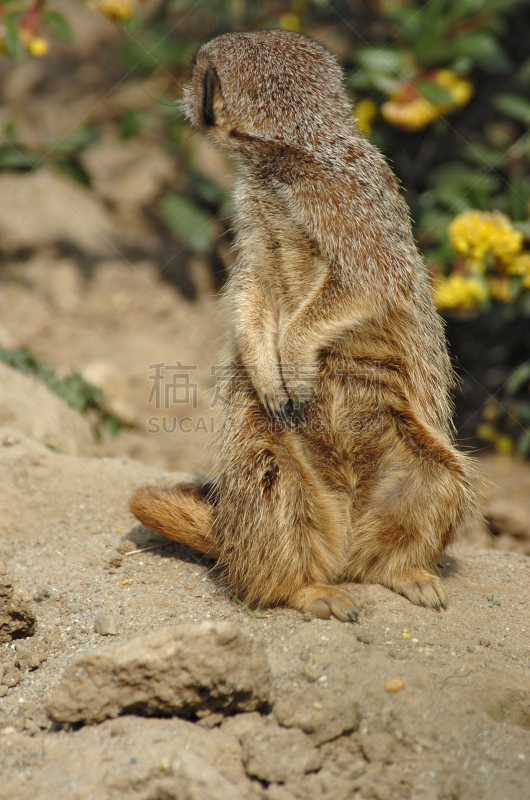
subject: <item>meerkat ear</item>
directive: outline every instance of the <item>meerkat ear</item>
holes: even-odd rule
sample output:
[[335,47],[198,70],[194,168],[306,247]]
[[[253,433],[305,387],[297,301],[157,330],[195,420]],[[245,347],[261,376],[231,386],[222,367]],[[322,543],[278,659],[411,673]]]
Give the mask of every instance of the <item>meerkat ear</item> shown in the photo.
[[215,124],[216,120],[216,111],[218,110],[220,91],[220,84],[219,79],[215,70],[212,66],[208,66],[204,72],[202,86],[201,113],[201,120],[204,125],[209,127]]

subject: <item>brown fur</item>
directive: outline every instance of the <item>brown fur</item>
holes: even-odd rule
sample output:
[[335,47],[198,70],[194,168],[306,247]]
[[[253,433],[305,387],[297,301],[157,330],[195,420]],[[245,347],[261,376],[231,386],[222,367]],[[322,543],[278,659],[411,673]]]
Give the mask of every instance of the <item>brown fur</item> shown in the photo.
[[[407,210],[391,171],[378,151],[358,134],[344,90],[342,74],[333,57],[317,43],[291,32],[227,34],[200,48],[185,101],[188,117],[223,149],[235,156],[239,167],[235,223],[237,256],[226,292],[233,325],[226,361],[235,364],[230,383],[230,403],[223,408],[217,450],[215,499],[177,487],[168,493],[149,488],[138,491],[131,506],[138,519],[161,533],[218,558],[236,595],[254,605],[282,603],[323,616],[353,619],[357,612],[351,591],[341,581],[379,582],[421,605],[443,607],[446,593],[434,569],[474,505],[471,464],[452,444],[449,393],[453,380],[441,323],[432,303],[426,270],[413,242]],[[291,374],[295,364],[304,365],[302,380]]]

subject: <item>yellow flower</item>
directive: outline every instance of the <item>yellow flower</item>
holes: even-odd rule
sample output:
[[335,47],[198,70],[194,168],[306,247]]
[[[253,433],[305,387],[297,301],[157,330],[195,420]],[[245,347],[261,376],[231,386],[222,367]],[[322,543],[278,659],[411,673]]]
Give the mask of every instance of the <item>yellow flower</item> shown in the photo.
[[449,238],[454,249],[458,254],[476,261],[482,261],[489,252],[506,266],[518,255],[522,247],[523,235],[514,229],[508,217],[500,212],[482,212],[474,210],[468,210],[457,216],[450,224],[448,230]]
[[42,57],[49,51],[49,44],[47,40],[38,34],[38,18],[34,15],[37,13],[35,9],[31,9],[23,20],[18,30],[19,37],[22,44],[31,55],[35,57]]
[[499,411],[499,408],[496,402],[492,400],[493,401],[488,402],[484,409],[483,408],[482,416],[487,422],[491,423],[497,420]]
[[370,135],[373,121],[377,115],[377,106],[374,101],[369,98],[363,98],[354,106],[353,116],[360,132],[367,137]]
[[488,296],[486,288],[481,280],[475,277],[463,275],[462,273],[453,273],[447,278],[437,280],[433,286],[433,291],[434,301],[437,309],[441,310],[455,308],[470,310],[474,309],[480,303],[485,301]]
[[510,454],[513,450],[513,441],[507,436],[499,433],[493,426],[488,423],[484,423],[479,425],[478,424],[476,431],[479,438],[486,442],[493,444],[496,451],[502,454]]
[[418,96],[412,100],[405,102],[399,102],[396,100],[390,100],[384,103],[381,107],[381,113],[384,119],[395,126],[411,130],[419,130],[425,127],[436,119],[439,115],[434,105],[431,104],[422,97]]
[[488,423],[484,423],[477,426],[476,432],[479,438],[486,442],[493,443],[497,437],[497,433],[492,425]]
[[446,90],[451,97],[451,101],[442,103],[430,102],[422,96],[414,83],[402,83],[389,94],[389,99],[381,108],[382,116],[393,125],[410,130],[418,130],[425,127],[433,122],[441,115],[447,114],[468,102],[473,92],[473,87],[471,83],[461,78],[455,73],[449,70],[439,70],[427,76],[430,80]]
[[44,38],[40,36],[33,36],[28,39],[25,45],[28,51],[32,56],[37,57],[42,57],[47,53],[49,49],[49,45],[48,41]]
[[100,11],[108,17],[117,21],[125,21],[131,18],[133,14],[133,3],[129,0],[92,0],[91,7]]
[[470,258],[465,260],[465,266],[466,272],[473,274],[479,274],[483,275],[486,270],[486,265],[484,260],[479,259],[474,259]]
[[506,272],[511,275],[525,276],[526,278],[530,277],[530,253],[520,253],[507,265]]
[[460,107],[466,105],[469,101],[473,93],[473,85],[468,81],[460,77],[450,70],[438,70],[432,79],[440,86],[447,89],[452,98],[453,103],[451,105],[445,104],[439,104],[439,111],[443,108],[447,109],[446,113],[452,110],[456,107]]
[[295,32],[300,32],[302,26],[299,18],[295,13],[289,12],[282,15],[279,19],[279,23],[280,27],[284,30]]
[[501,302],[509,303],[513,298],[511,289],[512,285],[511,279],[505,276],[499,277],[489,277],[487,282],[490,295],[492,298]]
[[494,442],[495,450],[499,453],[505,455],[510,455],[513,450],[513,442],[508,436],[504,435],[500,435],[496,437]]

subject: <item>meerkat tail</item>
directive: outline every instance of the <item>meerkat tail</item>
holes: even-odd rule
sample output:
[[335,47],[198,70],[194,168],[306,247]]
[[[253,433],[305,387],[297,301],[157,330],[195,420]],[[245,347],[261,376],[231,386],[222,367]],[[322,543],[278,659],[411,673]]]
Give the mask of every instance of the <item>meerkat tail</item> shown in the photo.
[[130,509],[140,522],[155,531],[171,539],[191,547],[201,553],[216,559],[218,554],[212,532],[213,512],[212,505],[197,488],[177,485],[169,489],[159,489],[152,487],[144,487],[136,491],[130,503]]

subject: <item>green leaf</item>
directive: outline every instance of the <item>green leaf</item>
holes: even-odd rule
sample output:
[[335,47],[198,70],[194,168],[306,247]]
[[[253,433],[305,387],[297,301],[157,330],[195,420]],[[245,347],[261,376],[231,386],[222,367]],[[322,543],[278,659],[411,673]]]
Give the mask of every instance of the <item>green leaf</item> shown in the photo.
[[70,43],[73,39],[73,33],[69,21],[62,15],[64,14],[54,11],[44,11],[42,14],[42,20],[44,25],[50,32],[54,36],[59,39]]
[[520,95],[510,94],[501,94],[494,98],[494,103],[497,109],[509,116],[530,125],[530,101]]
[[86,186],[90,186],[90,179],[88,174],[80,165],[76,160],[59,159],[55,162],[58,169],[64,174],[78,182]]
[[40,159],[36,154],[7,145],[0,147],[0,169],[27,170],[34,168]]
[[100,134],[96,125],[92,123],[89,123],[82,128],[75,129],[66,135],[58,139],[46,140],[46,146],[55,151],[57,150],[62,153],[81,150],[85,148],[89,145],[99,140]]
[[210,230],[210,216],[185,197],[174,193],[167,193],[160,201],[163,219],[171,232],[175,234],[182,244],[189,247],[196,253],[207,253],[212,247],[212,238]]
[[182,65],[187,65],[196,47],[195,41],[180,42],[167,35],[167,29],[163,26],[158,27],[153,26],[137,35],[133,40],[125,41],[117,47],[117,54],[122,63],[131,68],[138,74],[149,74],[158,67],[170,67]]
[[482,0],[480,7],[475,10],[484,13],[496,14],[504,12],[505,13],[509,11],[511,7],[517,4],[520,0]]
[[519,173],[513,176],[510,180],[506,197],[508,214],[513,221],[525,221],[529,215],[530,207],[530,181],[528,176]]
[[530,452],[530,430],[527,430],[520,438],[517,444],[516,449],[516,453],[519,457],[524,458],[528,456]]
[[524,384],[530,382],[530,361],[519,366],[512,375],[511,375],[506,384],[506,389],[507,393],[512,395],[519,391]]
[[24,49],[18,35],[18,22],[20,15],[18,14],[11,14],[3,19],[3,23],[6,31],[5,36],[3,41],[7,55],[15,59],[19,58],[24,54]]
[[438,104],[453,105],[453,98],[449,91],[435,82],[427,80],[423,80],[418,82],[417,86],[422,96],[431,103]]
[[118,119],[118,123],[121,137],[125,139],[133,138],[141,132],[145,124],[145,114],[136,109],[129,109]]
[[208,204],[217,205],[221,202],[223,193],[219,186],[210,179],[199,173],[189,166],[186,170],[186,176],[188,179],[189,185],[193,187],[194,193]]
[[495,37],[487,31],[475,31],[458,36],[445,41],[430,38],[413,47],[413,50],[420,61],[427,64],[442,63],[446,64],[454,59],[466,57],[474,63],[479,63],[486,67],[491,64],[492,60],[497,58],[500,51]]
[[501,167],[507,159],[507,155],[501,151],[480,142],[474,142],[463,147],[463,153],[467,159],[475,163],[480,167],[497,168]]
[[519,69],[515,78],[515,85],[522,88],[526,88],[530,87],[530,58],[528,58],[522,65]]
[[526,237],[524,238],[530,239],[530,221],[518,221],[514,223],[515,229],[520,231]]
[[106,428],[112,436],[116,436],[121,430],[121,426],[118,420],[114,416],[110,415],[105,418],[104,424]]
[[367,67],[374,72],[389,72],[395,74],[400,72],[403,66],[404,57],[401,53],[387,48],[386,49],[376,50],[372,48],[362,48],[357,53],[357,60],[360,65]]

